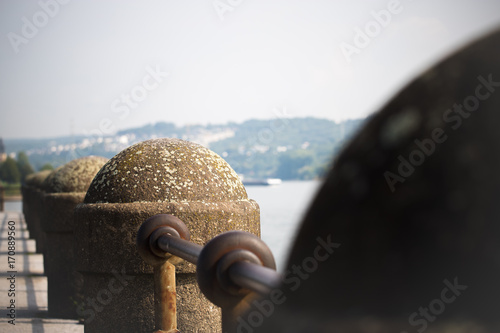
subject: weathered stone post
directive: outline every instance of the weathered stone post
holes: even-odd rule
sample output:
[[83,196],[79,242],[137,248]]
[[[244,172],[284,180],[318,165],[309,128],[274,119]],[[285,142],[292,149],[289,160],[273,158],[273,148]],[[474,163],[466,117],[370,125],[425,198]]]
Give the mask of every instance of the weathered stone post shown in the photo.
[[30,231],[30,237],[32,236],[31,227],[32,229],[31,222],[31,218],[32,202],[31,198],[33,190],[33,183],[36,173],[32,173],[26,177],[24,182],[21,187],[22,201],[22,210],[27,226]]
[[44,193],[43,184],[46,179],[53,171],[48,170],[35,173],[32,178],[30,177],[23,192],[23,211],[29,224],[30,238],[35,239],[36,241],[36,249],[37,253],[43,253],[44,241],[44,236],[41,229],[40,223],[43,206],[43,197]]
[[3,185],[2,185],[0,181],[0,212],[3,211],[4,211],[4,203],[5,193]]
[[[94,178],[83,203],[76,208],[76,251],[78,268],[84,275],[85,302],[78,310],[85,320],[85,332],[152,332],[155,328],[153,267],[144,262],[137,250],[135,240],[139,228],[146,219],[157,214],[171,214],[185,222],[191,234],[191,241],[201,245],[222,232],[238,229],[260,235],[259,209],[256,202],[249,199],[239,177],[221,157],[200,145],[176,139],[155,139],[136,144],[124,150],[109,161]],[[194,265],[182,261],[176,267],[177,326],[181,332],[221,332],[221,311],[204,297],[197,285]]]
[[94,177],[108,159],[101,157],[91,156],[77,159],[69,162],[60,168],[45,180],[44,209],[42,213],[41,226],[46,238],[44,257],[45,274],[48,279],[48,309],[50,317],[61,318],[77,318],[76,304],[81,301],[81,290],[84,278],[75,270],[74,243],[74,224],[73,211],[78,204],[83,202],[87,190]]

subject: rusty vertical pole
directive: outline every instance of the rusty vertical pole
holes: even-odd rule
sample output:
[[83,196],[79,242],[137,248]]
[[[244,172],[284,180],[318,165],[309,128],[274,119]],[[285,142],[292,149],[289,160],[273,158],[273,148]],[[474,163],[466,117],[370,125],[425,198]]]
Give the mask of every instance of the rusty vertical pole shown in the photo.
[[177,301],[176,278],[176,268],[175,264],[180,264],[182,259],[167,253],[160,252],[158,245],[158,239],[163,235],[174,237],[187,242],[190,238],[190,233],[185,224],[177,218],[171,215],[164,214],[160,214],[147,219],[141,226],[138,232],[136,243],[140,255],[146,262],[153,266],[154,284],[154,325],[155,333],[172,333],[181,332],[177,330]]
[[159,265],[154,268],[154,283],[155,321],[156,333],[172,333],[179,332],[177,329],[177,318],[176,293],[175,266],[167,260],[163,264]]

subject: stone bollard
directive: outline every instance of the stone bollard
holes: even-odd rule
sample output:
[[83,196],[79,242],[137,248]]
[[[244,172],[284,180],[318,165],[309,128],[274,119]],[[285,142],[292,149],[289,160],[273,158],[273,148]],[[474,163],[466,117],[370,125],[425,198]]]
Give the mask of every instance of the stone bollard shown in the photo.
[[[84,274],[85,303],[78,309],[85,320],[85,332],[152,332],[155,328],[153,267],[145,263],[137,251],[135,240],[139,228],[146,219],[157,214],[171,214],[185,222],[191,234],[191,241],[201,245],[223,232],[238,229],[260,235],[259,209],[256,202],[249,199],[239,177],[221,157],[200,145],[177,139],[155,139],[139,143],[124,150],[109,161],[94,178],[83,203],[75,209],[77,269]],[[176,265],[176,278],[177,322],[180,332],[221,332],[221,311],[204,297],[197,285],[194,265],[183,261]]]
[[45,192],[44,199],[44,208],[41,221],[41,226],[46,238],[46,244],[44,254],[44,260],[45,274],[48,279],[48,311],[50,316],[54,318],[77,318],[76,306],[81,300],[81,290],[83,283],[83,278],[75,269],[74,244],[74,209],[78,204],[83,202],[86,192],[95,175],[108,160],[103,157],[89,156],[70,161],[48,177],[44,183]]
[[26,183],[26,186],[23,192],[23,211],[26,215],[25,216],[29,224],[30,238],[35,239],[36,241],[36,249],[37,253],[43,253],[44,239],[40,224],[41,216],[43,208],[43,184],[46,179],[53,171],[47,170],[46,171],[42,171],[35,174],[30,179],[29,183]]
[[3,186],[0,181],[0,212],[4,211],[4,205],[5,195],[5,191]]
[[30,237],[32,236],[31,227],[32,229],[31,223],[32,217],[31,219],[32,204],[31,199],[33,188],[33,183],[36,173],[34,173],[27,176],[26,177],[24,182],[21,187],[22,203],[22,210],[27,227],[30,232]]

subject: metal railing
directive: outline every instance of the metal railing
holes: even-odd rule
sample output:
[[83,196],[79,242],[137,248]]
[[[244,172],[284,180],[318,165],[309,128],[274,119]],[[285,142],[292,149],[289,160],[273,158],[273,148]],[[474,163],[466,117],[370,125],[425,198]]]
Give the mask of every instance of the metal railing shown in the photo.
[[223,331],[229,331],[236,323],[236,317],[246,309],[245,300],[252,299],[258,294],[266,295],[273,289],[279,286],[282,276],[277,272],[273,255],[265,243],[253,234],[241,231],[231,231],[218,235],[203,246],[190,242],[190,234],[185,224],[173,215],[160,214],[152,217],[145,221],[140,228],[137,237],[137,246],[140,254],[145,261],[154,266],[155,286],[155,323],[157,332],[177,332],[175,293],[175,264],[180,262],[180,258],[196,265],[196,274],[199,288],[209,300],[222,309],[222,319]]

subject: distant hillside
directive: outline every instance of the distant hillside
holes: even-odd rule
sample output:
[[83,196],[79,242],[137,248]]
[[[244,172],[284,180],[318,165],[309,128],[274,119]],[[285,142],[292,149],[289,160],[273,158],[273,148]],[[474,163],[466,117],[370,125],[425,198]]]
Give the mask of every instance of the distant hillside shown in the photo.
[[313,118],[293,118],[289,119],[259,120],[250,120],[238,125],[234,136],[210,144],[210,148],[226,159],[237,172],[250,177],[275,177],[285,179],[310,179],[320,176],[328,167],[333,157],[342,147],[345,142],[362,124],[362,120],[351,120],[338,124],[329,120]]
[[219,125],[199,125],[178,127],[172,123],[163,122],[119,131],[115,135],[99,137],[93,136],[62,137],[47,139],[4,139],[7,154],[25,151],[34,167],[38,170],[44,163],[51,163],[55,166],[61,165],[75,158],[90,155],[98,155],[110,158],[132,144],[152,138],[167,137],[179,138],[199,143],[211,149],[220,155],[240,174],[250,177],[275,177],[285,179],[311,179],[322,175],[328,167],[333,157],[363,123],[364,119],[349,120],[339,123],[324,119],[312,118],[277,118],[268,120],[249,120],[242,123],[231,123]]

